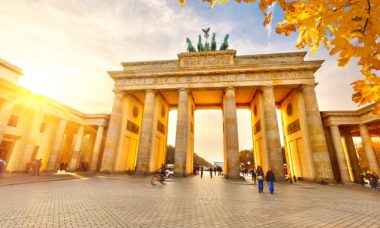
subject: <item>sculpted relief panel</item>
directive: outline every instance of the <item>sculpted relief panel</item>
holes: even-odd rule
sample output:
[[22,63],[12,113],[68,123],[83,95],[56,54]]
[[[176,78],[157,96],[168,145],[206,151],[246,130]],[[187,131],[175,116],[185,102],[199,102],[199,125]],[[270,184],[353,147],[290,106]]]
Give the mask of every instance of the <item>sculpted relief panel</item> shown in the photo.
[[314,80],[312,75],[308,74],[307,72],[297,71],[293,71],[291,72],[266,72],[247,74],[232,74],[218,75],[196,76],[167,76],[157,77],[127,78],[120,79],[116,80],[115,86],[121,89],[133,89],[156,88],[172,88],[180,84],[188,84],[194,87],[202,87],[207,86],[211,87],[221,85],[219,84],[231,85],[231,83],[239,85],[243,85],[248,86],[255,83],[255,82],[262,83],[262,81],[268,81],[269,84],[280,84],[286,80],[292,80],[292,84],[299,84],[301,79],[304,83],[306,80]]
[[204,66],[223,65],[227,65],[231,64],[231,60],[230,56],[206,56],[202,58],[192,57],[187,57],[183,59],[183,65],[181,65],[185,67],[196,66]]

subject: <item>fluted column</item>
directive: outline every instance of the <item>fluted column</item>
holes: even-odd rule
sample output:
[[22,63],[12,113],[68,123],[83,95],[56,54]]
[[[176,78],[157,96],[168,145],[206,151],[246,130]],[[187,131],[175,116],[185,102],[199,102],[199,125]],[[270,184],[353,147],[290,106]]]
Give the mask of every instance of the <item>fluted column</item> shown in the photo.
[[226,166],[227,170],[226,171],[226,177],[231,178],[240,178],[240,165],[239,148],[238,135],[237,116],[236,109],[235,88],[226,88],[223,100],[223,112],[224,126],[225,150]]
[[316,173],[314,165],[312,149],[310,141],[310,138],[308,130],[306,113],[304,101],[304,97],[300,91],[297,91],[299,113],[300,119],[299,117],[302,135],[304,143],[304,152],[307,166],[309,167],[310,174],[309,179],[315,181],[316,179]]
[[75,170],[76,170],[78,162],[78,157],[80,153],[81,149],[82,142],[84,134],[84,127],[85,126],[81,125],[78,130],[76,140],[74,146],[73,153],[71,157],[71,159],[69,165],[69,169],[74,171]]
[[138,174],[148,173],[149,167],[149,159],[152,148],[153,134],[154,117],[155,107],[155,91],[151,90],[148,90],[145,97],[144,108],[141,127],[141,131],[139,144],[136,171]]
[[352,134],[350,130],[351,129],[346,129],[343,131],[343,135],[345,139],[347,150],[349,157],[353,173],[355,182],[359,182],[360,181],[359,176],[361,173],[361,169],[359,164],[359,160],[357,155],[355,146],[353,141]]
[[339,170],[340,172],[341,182],[346,183],[347,183],[351,182],[347,162],[342,144],[341,137],[339,129],[339,127],[335,125],[331,125],[333,126],[330,126],[332,137],[337,158],[338,162]]
[[188,148],[189,142],[189,135],[188,137],[189,129],[189,97],[188,90],[183,88],[179,90],[179,93],[177,118],[176,134],[175,149],[174,160],[175,158],[174,172],[176,176],[186,176],[186,160],[189,147]]
[[118,145],[120,140],[121,125],[122,119],[122,108],[124,93],[115,93],[112,111],[107,132],[107,135],[102,159],[101,168],[101,172],[109,172],[113,171],[114,162],[117,152]]
[[360,135],[361,135],[363,147],[367,158],[370,171],[376,172],[379,176],[380,171],[379,167],[372,143],[371,138],[369,134],[367,126],[363,124],[361,124],[360,126],[359,124]]
[[65,131],[67,123],[66,120],[62,119],[61,119],[58,124],[57,130],[56,131],[55,138],[53,144],[51,153],[49,157],[49,160],[47,168],[48,171],[55,171],[57,165],[58,159],[59,154],[62,149],[62,147]]
[[281,150],[281,145],[278,125],[276,109],[274,94],[273,87],[271,86],[262,86],[263,99],[264,121],[266,138],[267,142],[267,151],[269,162],[269,168],[272,168],[273,171],[278,180],[283,179],[284,174],[283,169],[283,158]]
[[90,168],[91,171],[96,171],[97,166],[102,142],[104,129],[104,126],[98,126],[98,128],[95,140],[92,156]]
[[310,84],[302,86],[302,91],[304,98],[308,129],[308,132],[312,149],[314,162],[317,178],[319,180],[323,180],[330,181],[334,182],[334,177],[333,173],[326,141],[317,101],[314,86],[315,85],[308,85]]
[[[21,157],[20,161],[18,165],[18,170],[22,171],[25,170],[26,164],[31,161],[31,158],[37,142],[36,143],[38,133],[40,132],[40,128],[43,121],[44,117],[43,113],[36,111],[34,119],[30,128],[30,132],[26,141],[25,148]],[[46,161],[41,161],[44,162],[48,162]]]
[[7,103],[7,101],[3,101],[5,102],[0,106],[0,144],[2,140],[2,139],[10,117],[13,111],[13,106]]

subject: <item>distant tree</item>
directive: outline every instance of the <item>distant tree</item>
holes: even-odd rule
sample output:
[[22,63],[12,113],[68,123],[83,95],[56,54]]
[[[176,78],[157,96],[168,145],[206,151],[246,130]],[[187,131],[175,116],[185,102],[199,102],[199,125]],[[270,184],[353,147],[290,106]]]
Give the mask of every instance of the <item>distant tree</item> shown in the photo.
[[[175,151],[175,147],[171,145],[167,145],[167,151],[166,164],[174,164]],[[208,167],[212,165],[211,163],[206,160],[195,153],[194,154],[194,164],[195,164],[199,166],[206,166]]]
[[212,164],[206,160],[202,157],[201,158],[198,154],[197,156],[197,153],[194,153],[194,165],[201,166],[209,167],[213,165]]
[[[253,166],[254,162],[253,150],[242,150],[242,152],[241,150],[239,154],[240,156],[240,163],[242,163],[245,167],[246,168],[251,168],[249,167]],[[248,164],[249,161],[249,166]]]

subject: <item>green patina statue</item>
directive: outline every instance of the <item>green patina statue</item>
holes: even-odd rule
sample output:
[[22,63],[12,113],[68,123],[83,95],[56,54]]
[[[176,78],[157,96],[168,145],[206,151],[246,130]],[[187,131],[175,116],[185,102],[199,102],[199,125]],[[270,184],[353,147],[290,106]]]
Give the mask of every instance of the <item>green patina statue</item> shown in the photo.
[[227,50],[229,46],[228,42],[229,34],[226,34],[226,35],[222,44],[223,45],[221,45],[219,50]]
[[217,50],[217,46],[216,41],[215,34],[214,32],[212,36],[211,47],[211,51],[216,51]]
[[198,43],[197,46],[198,52],[200,52],[204,51],[204,47],[203,47],[201,35],[199,35]]
[[189,52],[196,52],[196,51],[193,45],[192,44],[190,39],[188,38],[186,38],[187,46],[188,53]]
[[[205,29],[203,29],[201,30],[205,33],[204,36],[206,40],[204,45],[202,42],[202,36],[200,35],[198,36],[197,51],[192,44],[191,40],[188,38],[186,38],[187,46],[187,51],[190,52],[197,52],[195,51],[202,52],[213,51],[217,51],[216,34],[214,33],[212,34],[211,47],[207,39],[209,36],[209,35],[210,28]],[[228,50],[229,46],[228,42],[229,36],[229,34],[225,34],[227,35],[224,38],[224,40],[219,49],[220,51],[227,50]]]
[[210,48],[210,44],[206,41],[205,45],[204,46],[204,51],[210,51],[211,49]]

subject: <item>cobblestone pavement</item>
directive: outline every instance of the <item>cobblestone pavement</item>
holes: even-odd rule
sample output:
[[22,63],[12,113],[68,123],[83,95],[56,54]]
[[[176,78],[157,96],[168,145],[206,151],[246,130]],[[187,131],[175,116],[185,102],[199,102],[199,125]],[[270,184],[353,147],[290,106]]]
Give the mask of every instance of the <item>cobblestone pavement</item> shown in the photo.
[[292,185],[284,184],[276,184],[276,193],[272,195],[268,193],[266,188],[264,194],[257,193],[256,186],[249,182],[238,182],[226,181],[220,177],[212,178],[205,176],[201,180],[198,176],[181,179],[170,180],[164,185],[157,184],[155,187],[150,184],[150,177],[116,175],[114,176],[96,176],[60,181],[33,183],[20,185],[0,186],[0,227],[253,227],[257,226],[266,227],[380,227],[380,193],[362,187],[334,185],[325,186],[304,183]]

